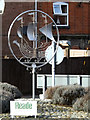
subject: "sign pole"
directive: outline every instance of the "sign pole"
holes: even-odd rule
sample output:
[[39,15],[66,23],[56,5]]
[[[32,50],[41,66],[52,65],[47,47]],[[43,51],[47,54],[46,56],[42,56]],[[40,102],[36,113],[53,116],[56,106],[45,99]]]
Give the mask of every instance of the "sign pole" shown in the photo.
[[[52,60],[52,87],[56,86],[55,85],[55,55]],[[53,53],[55,52],[55,44],[52,40],[52,55],[53,57]]]
[[[35,29],[35,41],[36,39],[35,43],[35,47],[37,50],[37,12],[35,12],[35,24],[36,22]],[[35,11],[37,11],[37,0],[35,0]]]
[[32,86],[33,84],[32,89],[33,87],[32,92],[32,96],[33,94],[32,98],[35,99],[35,72],[36,64],[34,62],[32,65],[32,83],[33,81]]
[[[32,65],[32,80],[33,84],[32,82],[33,86],[31,87],[33,87],[32,92],[32,96],[33,94],[32,98],[35,99],[35,72],[36,64],[34,62]],[[35,24],[36,22],[35,29],[35,41],[34,48],[38,49],[37,48],[37,12],[35,12]],[[35,11],[37,11],[37,0],[35,0]]]
[[34,66],[32,70],[33,76],[33,99],[35,99],[35,70]]

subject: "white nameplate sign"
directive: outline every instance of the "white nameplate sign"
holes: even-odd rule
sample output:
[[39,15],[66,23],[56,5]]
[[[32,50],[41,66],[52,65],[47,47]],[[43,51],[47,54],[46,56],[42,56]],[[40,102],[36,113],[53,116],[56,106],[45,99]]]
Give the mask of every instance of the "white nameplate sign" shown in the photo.
[[10,115],[13,116],[22,116],[20,115],[25,116],[31,116],[29,115],[33,116],[32,115],[36,116],[37,114],[37,101],[10,101]]

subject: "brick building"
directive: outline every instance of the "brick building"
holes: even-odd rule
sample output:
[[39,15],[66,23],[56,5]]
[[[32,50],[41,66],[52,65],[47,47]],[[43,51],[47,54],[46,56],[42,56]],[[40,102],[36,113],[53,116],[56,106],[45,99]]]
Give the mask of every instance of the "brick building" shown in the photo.
[[[41,10],[45,12],[51,16],[55,21],[59,29],[60,35],[60,40],[69,40],[71,43],[71,49],[90,49],[90,37],[89,22],[90,18],[89,15],[90,3],[88,2],[60,2],[60,0],[56,1],[58,2],[38,2],[38,10]],[[24,94],[28,93],[28,90],[30,91],[29,85],[31,85],[31,76],[27,70],[26,72],[26,68],[25,68],[17,63],[17,62],[13,57],[9,49],[8,44],[8,33],[9,27],[14,18],[22,12],[30,9],[30,10],[34,9],[34,2],[6,2],[4,14],[2,16],[2,59],[2,70],[3,74],[2,77],[2,81],[6,81],[10,83],[14,84],[19,87],[22,91]],[[56,67],[56,74],[90,74],[89,65],[90,67],[89,60],[90,62],[90,57],[86,57],[80,58],[82,57],[75,58],[71,58],[67,59],[66,56],[63,61],[60,65]],[[51,74],[51,67],[48,63],[48,65],[44,66],[41,71],[38,71],[38,73],[45,74]],[[54,33],[54,37],[56,37],[55,31]],[[25,81],[27,82],[23,85],[23,82]],[[84,66],[84,61],[86,61],[86,63]],[[23,86],[25,87],[25,90],[23,90]],[[77,60],[77,65],[75,65],[75,64]],[[53,27],[53,32],[54,30],[54,25]],[[48,67],[48,72],[47,70]],[[28,85],[28,89],[27,88]]]

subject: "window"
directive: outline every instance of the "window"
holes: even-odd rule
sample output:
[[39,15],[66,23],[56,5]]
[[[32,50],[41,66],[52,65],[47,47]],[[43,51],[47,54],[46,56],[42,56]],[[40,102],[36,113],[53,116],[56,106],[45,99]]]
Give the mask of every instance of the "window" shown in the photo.
[[69,25],[68,14],[68,3],[60,2],[55,2],[54,4],[53,2],[53,7],[54,19],[58,27],[59,26],[68,26]]
[[52,7],[54,7],[54,14],[58,14],[62,13],[60,5],[56,4]]

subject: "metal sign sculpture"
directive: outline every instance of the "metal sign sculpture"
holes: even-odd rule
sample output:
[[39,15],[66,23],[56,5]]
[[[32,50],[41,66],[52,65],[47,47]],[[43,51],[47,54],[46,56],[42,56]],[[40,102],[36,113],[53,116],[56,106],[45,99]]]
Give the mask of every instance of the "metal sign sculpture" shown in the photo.
[[[59,45],[57,50],[56,57],[56,61],[55,59],[56,65],[58,65],[62,62],[64,57],[64,53],[61,47]],[[51,44],[46,50],[45,53],[45,57],[47,61],[52,57],[52,53],[51,55],[53,47]],[[52,65],[52,60],[48,63]]]
[[[58,49],[59,39],[59,32],[55,22],[54,21],[48,14],[39,10],[28,10],[18,15],[13,21],[10,26],[8,33],[8,44],[11,51],[11,52],[17,61],[21,64],[28,68],[32,68],[33,78],[33,100],[35,97],[35,78],[34,73],[35,75],[35,69],[43,66],[50,62],[58,50],[59,52],[61,48]],[[51,45],[54,49],[54,46],[56,46],[53,52],[53,55],[49,56],[51,57],[46,57],[49,55],[45,55],[47,52],[48,47],[50,47]],[[57,40],[55,40],[53,34],[52,29],[52,25],[54,24],[56,28],[55,31],[57,34]],[[35,14],[36,15],[40,17],[37,17],[37,21],[35,18]]]

